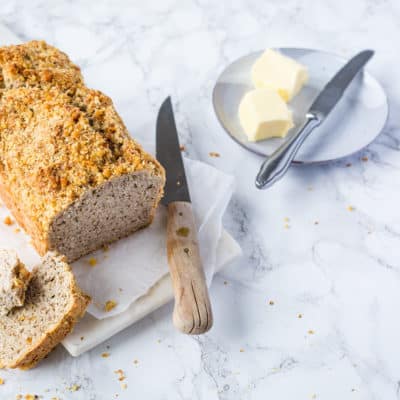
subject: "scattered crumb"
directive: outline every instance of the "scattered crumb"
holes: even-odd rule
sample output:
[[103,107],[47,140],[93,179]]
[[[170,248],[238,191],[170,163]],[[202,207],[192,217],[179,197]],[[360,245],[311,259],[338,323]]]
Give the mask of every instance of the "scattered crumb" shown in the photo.
[[351,212],[355,210],[355,207],[354,207],[350,205],[347,207],[347,210]]
[[269,302],[269,306],[270,304],[271,306],[275,304],[273,300],[270,300]]
[[160,344],[161,342],[160,338],[159,340],[158,338],[157,343]]
[[[35,400],[39,399],[39,396],[38,395],[26,394],[24,397],[25,400]],[[22,398],[21,396],[20,398]]]
[[123,292],[123,289],[121,288],[118,289],[119,292]]
[[19,228],[15,228],[14,231],[16,233],[20,233],[21,231],[21,229]]
[[352,165],[351,163],[348,163],[344,166],[349,167],[353,166]]
[[289,229],[290,227],[290,225],[286,223],[284,226],[285,229]]
[[3,220],[4,224],[5,224],[9,226],[13,225],[14,223],[14,221],[10,218],[12,217],[9,216],[5,217],[4,222]]
[[60,400],[60,398],[58,397],[52,397],[51,400]]
[[136,358],[133,362],[136,366],[139,362]]
[[352,387],[351,392],[355,392],[356,390],[357,389],[353,388]]
[[125,383],[121,384],[121,388],[125,390],[126,388],[127,390],[127,385],[128,384]]
[[291,220],[287,217],[285,217],[284,220],[285,222],[289,222]]
[[0,385],[3,385],[4,383],[4,379],[0,378]]
[[314,221],[314,225],[319,225],[319,221]]
[[80,339],[82,342],[84,340],[84,336],[81,336]]
[[180,145],[179,149],[180,147],[180,151],[185,151],[186,150],[184,145]]
[[297,317],[298,317],[300,320],[303,316],[300,312]]
[[120,381],[122,381],[126,379],[126,377],[123,370],[119,369],[113,372],[116,373],[118,376],[119,374],[118,379]]
[[244,349],[242,348],[239,350],[242,354],[244,351]]
[[364,162],[367,162],[369,160],[367,156],[363,156],[362,158],[361,156],[361,160]]
[[212,157],[216,158],[220,157],[220,154],[217,152],[209,152],[209,156]]
[[80,389],[80,385],[75,384],[73,385],[70,387],[69,386],[69,391],[71,392],[75,392],[79,390]]
[[88,261],[89,265],[93,267],[97,265],[97,259],[93,257],[90,257]]
[[22,399],[22,395],[21,394],[17,394],[16,396],[16,400],[21,400]]
[[117,302],[116,302],[113,300],[109,300],[105,303],[104,307],[104,311],[108,312],[115,308],[117,306]]
[[308,334],[313,335],[315,333],[314,330],[310,329],[309,331],[308,329]]
[[101,354],[101,357],[106,358],[107,358],[111,355],[109,354],[111,353],[105,352]]

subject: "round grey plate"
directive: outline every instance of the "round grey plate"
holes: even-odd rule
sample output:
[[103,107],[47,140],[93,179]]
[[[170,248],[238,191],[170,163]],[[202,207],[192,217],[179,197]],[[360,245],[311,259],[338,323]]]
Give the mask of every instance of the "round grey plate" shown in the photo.
[[[268,156],[300,128],[305,119],[305,115],[313,101],[326,84],[347,61],[336,55],[317,50],[294,48],[279,48],[277,50],[307,66],[309,71],[309,81],[295,98],[289,103],[289,107],[292,111],[295,126],[289,132],[286,138],[274,138],[254,143],[248,141],[238,119],[238,108],[243,95],[254,88],[251,81],[251,67],[263,51],[256,52],[245,56],[230,64],[222,73],[216,83],[213,93],[213,103],[216,114],[225,131],[238,143],[249,150],[263,156]],[[360,150],[373,141],[385,125],[388,113],[387,99],[383,89],[376,79],[367,72],[363,71],[357,75],[345,92],[342,98],[321,126],[316,129],[305,142],[297,154],[294,161],[298,163],[306,163],[325,162],[347,156]]]

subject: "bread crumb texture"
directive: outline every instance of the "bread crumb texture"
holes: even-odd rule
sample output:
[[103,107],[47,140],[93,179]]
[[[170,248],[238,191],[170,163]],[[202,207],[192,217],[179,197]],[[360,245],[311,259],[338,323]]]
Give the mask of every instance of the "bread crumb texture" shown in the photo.
[[90,300],[88,296],[82,293],[77,285],[69,265],[65,263],[65,258],[54,253],[48,253],[41,263],[32,272],[32,278],[26,292],[24,307],[15,308],[6,315],[0,316],[0,368],[14,368],[27,369],[31,368],[51,351],[73,328],[76,322],[83,314]]
[[115,308],[117,306],[117,302],[113,300],[109,300],[105,303],[104,307],[104,311],[108,312]]
[[111,99],[99,91],[87,88],[84,84],[79,68],[71,62],[66,54],[42,41],[32,41],[21,45],[0,48],[0,90],[2,94],[0,102],[0,187],[12,188],[13,199],[26,221],[30,221],[35,226],[31,228],[43,242],[47,239],[50,225],[54,217],[90,189],[100,186],[109,179],[144,169],[153,175],[165,177],[164,170],[154,158],[146,153],[138,143],[132,139],[114,107]]

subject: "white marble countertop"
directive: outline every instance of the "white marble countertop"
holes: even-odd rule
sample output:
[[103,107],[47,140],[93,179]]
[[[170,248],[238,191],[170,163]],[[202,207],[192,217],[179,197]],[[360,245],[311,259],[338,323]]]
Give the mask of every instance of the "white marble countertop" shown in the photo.
[[[16,394],[37,394],[46,399],[169,399],[400,399],[400,316],[400,153],[400,126],[396,113],[400,107],[399,52],[395,47],[400,36],[400,8],[398,0],[309,1],[305,0],[257,1],[165,0],[127,1],[82,1],[8,0],[0,6],[0,20],[25,40],[43,38],[67,52],[82,68],[88,83],[111,95],[134,137],[145,138],[154,133],[156,111],[165,96],[172,94],[181,138],[190,157],[203,160],[237,176],[237,189],[225,219],[226,227],[242,245],[245,256],[215,278],[211,291],[215,315],[215,328],[203,337],[187,337],[176,332],[171,325],[171,305],[166,306],[92,351],[74,360],[60,347],[35,369],[28,372],[0,371],[5,383],[0,388],[0,399],[14,399]],[[382,83],[389,97],[391,115],[383,134],[362,153],[329,165],[292,168],[284,180],[268,191],[257,191],[252,183],[261,159],[237,146],[221,129],[213,113],[210,96],[215,79],[226,64],[245,53],[271,46],[294,46],[327,49],[347,57],[364,48],[374,48],[376,55],[367,67]],[[126,376],[124,390],[114,370],[122,369]],[[209,151],[220,152],[220,158],[210,158]],[[101,358],[102,352],[110,352],[110,358]],[[74,385],[80,389],[74,392],[67,389]]]

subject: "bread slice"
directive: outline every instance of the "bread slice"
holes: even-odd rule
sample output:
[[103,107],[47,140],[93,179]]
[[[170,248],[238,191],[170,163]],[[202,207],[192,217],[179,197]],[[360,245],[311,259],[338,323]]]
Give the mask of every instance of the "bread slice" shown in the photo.
[[71,332],[78,318],[83,315],[91,299],[81,291],[77,285],[69,265],[65,261],[65,257],[49,252],[32,272],[32,278],[26,293],[25,303],[23,307],[13,309],[9,314],[0,317],[0,368],[12,368],[29,369],[48,354],[61,340]]
[[29,282],[31,278],[31,274],[20,260],[15,252],[11,250],[0,249],[0,315],[3,316],[13,309],[13,308],[23,306],[25,299],[25,293]]

